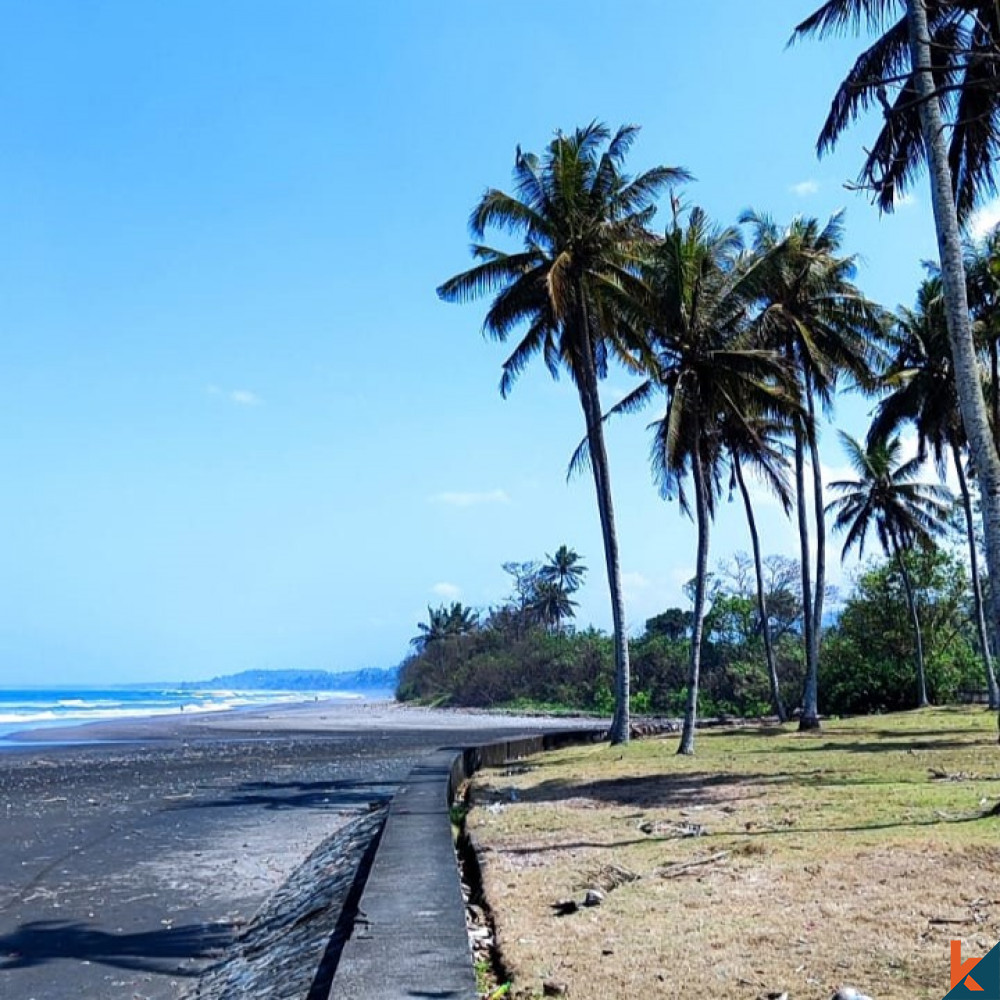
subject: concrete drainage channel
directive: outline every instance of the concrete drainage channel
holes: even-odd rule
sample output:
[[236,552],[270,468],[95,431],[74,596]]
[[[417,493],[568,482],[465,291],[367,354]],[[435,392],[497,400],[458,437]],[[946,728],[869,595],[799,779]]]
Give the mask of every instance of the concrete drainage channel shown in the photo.
[[477,894],[481,888],[475,847],[462,837],[456,858],[450,810],[468,778],[483,766],[501,766],[533,753],[601,740],[607,730],[591,729],[540,734],[473,747],[442,749],[428,756],[410,772],[388,806],[380,805],[349,820],[318,848],[267,902],[240,936],[235,953],[205,973],[184,997],[188,1000],[395,1000],[430,996],[442,1000],[475,1000],[477,991],[466,904],[471,891],[470,910],[478,909],[486,923],[472,933],[478,939],[477,956],[491,956],[492,923]]

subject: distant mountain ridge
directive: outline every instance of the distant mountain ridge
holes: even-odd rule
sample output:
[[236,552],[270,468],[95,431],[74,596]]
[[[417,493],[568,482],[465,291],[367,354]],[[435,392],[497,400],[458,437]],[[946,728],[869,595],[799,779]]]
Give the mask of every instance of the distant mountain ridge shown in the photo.
[[388,668],[367,668],[346,672],[335,672],[320,670],[277,669],[273,670],[247,670],[232,674],[219,676],[203,682],[186,682],[181,686],[186,689],[212,687],[240,690],[323,691],[347,691],[358,692],[395,690],[398,676],[398,667]]

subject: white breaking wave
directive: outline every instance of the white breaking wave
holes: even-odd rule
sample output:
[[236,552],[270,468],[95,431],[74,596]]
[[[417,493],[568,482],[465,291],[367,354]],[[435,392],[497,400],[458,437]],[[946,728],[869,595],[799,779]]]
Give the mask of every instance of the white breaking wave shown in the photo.
[[81,691],[63,689],[50,691],[0,691],[0,738],[25,729],[110,720],[186,714],[203,714],[270,705],[312,701],[317,699],[362,700],[363,695],[341,691],[246,691],[191,689],[125,689],[120,692],[107,690]]

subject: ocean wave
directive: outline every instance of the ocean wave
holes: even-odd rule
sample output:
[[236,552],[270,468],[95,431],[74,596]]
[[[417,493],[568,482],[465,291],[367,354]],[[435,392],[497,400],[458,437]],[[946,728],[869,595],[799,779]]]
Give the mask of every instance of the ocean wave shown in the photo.
[[5,699],[0,691],[0,726],[9,731],[14,727],[47,726],[107,720],[187,714],[205,714],[270,705],[329,700],[351,701],[364,699],[364,695],[345,691],[237,691],[225,689],[126,691],[116,698],[117,691],[10,692],[14,697]]

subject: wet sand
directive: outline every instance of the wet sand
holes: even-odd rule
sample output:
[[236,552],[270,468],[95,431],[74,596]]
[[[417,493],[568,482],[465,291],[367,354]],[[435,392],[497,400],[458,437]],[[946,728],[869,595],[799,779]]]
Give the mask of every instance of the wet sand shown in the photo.
[[[234,935],[321,842],[348,820],[387,799],[420,756],[439,746],[483,742],[517,733],[572,726],[580,723],[403,708],[392,703],[314,703],[205,715],[121,720],[21,734],[22,748],[0,751],[0,996],[24,1000],[59,1000],[68,997],[172,1000],[185,992],[203,971],[223,958]],[[105,740],[114,742],[60,746],[32,746],[32,740]]]

